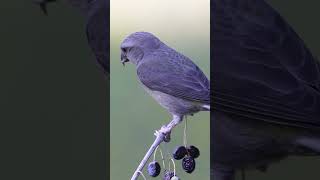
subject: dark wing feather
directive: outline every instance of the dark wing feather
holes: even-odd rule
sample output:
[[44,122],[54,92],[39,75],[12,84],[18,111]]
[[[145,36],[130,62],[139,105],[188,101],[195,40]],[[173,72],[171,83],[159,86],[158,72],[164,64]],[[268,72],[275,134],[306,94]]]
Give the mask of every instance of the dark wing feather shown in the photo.
[[214,109],[246,117],[252,119],[261,120],[279,124],[316,129],[320,128],[320,82],[319,63],[314,58],[303,42],[287,23],[268,5],[262,0],[213,0],[211,9],[213,13],[212,26],[212,43],[214,46],[212,50],[213,59],[211,73],[213,82],[212,93],[213,100],[212,101]]
[[157,91],[168,94],[172,96],[184,99],[195,102],[198,102],[206,104],[210,104],[210,84],[208,80],[202,71],[190,60],[186,57],[172,50],[171,50],[166,53],[161,53],[149,56],[144,59],[142,63],[138,66],[137,71],[138,76],[141,82],[148,88],[153,91]]

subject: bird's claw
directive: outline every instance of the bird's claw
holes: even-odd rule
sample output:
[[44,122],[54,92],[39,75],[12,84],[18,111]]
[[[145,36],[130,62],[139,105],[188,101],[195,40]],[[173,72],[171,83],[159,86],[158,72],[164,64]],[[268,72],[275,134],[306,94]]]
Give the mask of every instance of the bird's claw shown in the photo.
[[160,129],[161,130],[156,130],[154,134],[156,136],[158,136],[160,133],[164,135],[164,142],[169,142],[171,138],[170,136],[171,134],[171,129],[166,127],[164,124]]

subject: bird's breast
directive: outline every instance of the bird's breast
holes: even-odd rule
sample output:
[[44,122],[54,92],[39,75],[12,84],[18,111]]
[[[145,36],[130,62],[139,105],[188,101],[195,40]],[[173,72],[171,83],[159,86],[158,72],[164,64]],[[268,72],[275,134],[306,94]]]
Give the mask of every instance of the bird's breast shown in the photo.
[[182,115],[188,115],[193,114],[200,111],[202,108],[202,107],[199,103],[186,100],[176,97],[170,95],[162,92],[156,91],[154,91],[143,85],[144,89],[163,107],[168,110],[171,114]]

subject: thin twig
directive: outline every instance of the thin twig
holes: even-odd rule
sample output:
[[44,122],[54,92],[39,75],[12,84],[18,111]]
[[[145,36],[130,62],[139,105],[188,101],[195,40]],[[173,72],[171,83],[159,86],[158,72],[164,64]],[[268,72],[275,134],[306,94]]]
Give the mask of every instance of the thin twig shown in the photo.
[[142,175],[140,176],[142,176],[144,180],[147,180],[143,173],[140,171],[136,172]]
[[187,147],[187,132],[186,134],[187,128],[187,117],[185,117],[185,122],[184,131],[183,138],[184,146]]
[[160,130],[158,131],[156,131],[155,136],[156,136],[155,140],[140,163],[136,170],[131,178],[131,180],[137,180],[141,171],[142,171],[145,165],[156,149],[159,145],[163,142],[166,135],[170,135],[171,130],[182,121],[182,117],[180,116],[173,116],[173,120],[170,121],[166,126],[162,126]]
[[149,159],[152,155],[156,148],[164,141],[164,136],[166,136],[162,133],[157,133],[155,141],[153,143],[142,160],[134,173],[131,179],[132,180],[137,180],[138,176],[139,178],[140,173],[143,169],[145,165]]
[[173,159],[171,157],[170,159],[174,167],[174,176],[176,176],[176,172],[175,163]]

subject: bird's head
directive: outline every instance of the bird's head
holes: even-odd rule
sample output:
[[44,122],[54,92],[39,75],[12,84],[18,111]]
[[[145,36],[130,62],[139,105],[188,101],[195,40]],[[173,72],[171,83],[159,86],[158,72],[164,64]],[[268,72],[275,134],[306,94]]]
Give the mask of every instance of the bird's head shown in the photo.
[[126,37],[121,44],[120,49],[121,47],[121,61],[123,64],[123,66],[126,62],[130,62],[136,65],[137,65],[139,61],[143,59],[144,55],[153,51],[159,48],[161,44],[161,41],[156,37],[152,34],[147,32],[135,32]]

